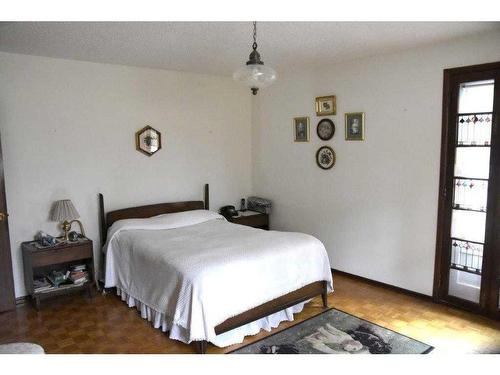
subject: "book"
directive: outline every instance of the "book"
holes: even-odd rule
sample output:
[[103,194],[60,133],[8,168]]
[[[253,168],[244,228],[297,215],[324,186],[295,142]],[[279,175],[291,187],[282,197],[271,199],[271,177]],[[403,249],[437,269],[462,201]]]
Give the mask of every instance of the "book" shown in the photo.
[[77,272],[71,272],[69,275],[69,277],[70,279],[79,278],[87,275],[88,273],[84,271],[79,271]]
[[82,265],[75,265],[70,267],[70,271],[75,272],[79,271],[83,271],[86,270],[86,265],[84,264],[80,264]]
[[56,290],[60,290],[73,288],[82,285],[80,284],[66,283],[68,284],[61,284],[57,287],[53,286],[50,286],[49,288],[37,291],[34,292],[38,293],[48,293]]
[[80,270],[78,271],[71,271],[69,274],[69,279],[75,284],[80,284],[85,282],[89,280],[89,275],[87,271]]
[[34,289],[34,292],[37,293],[45,292],[50,291],[55,289],[57,288],[52,285],[47,285],[49,286],[39,287]]
[[51,286],[50,282],[44,277],[38,277],[33,279],[33,286],[35,289],[44,287]]

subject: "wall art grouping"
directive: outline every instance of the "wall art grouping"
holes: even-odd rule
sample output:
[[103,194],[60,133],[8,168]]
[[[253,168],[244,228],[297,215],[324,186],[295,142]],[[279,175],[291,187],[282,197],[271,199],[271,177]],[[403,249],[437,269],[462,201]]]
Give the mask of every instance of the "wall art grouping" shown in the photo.
[[[365,137],[365,114],[362,112],[350,112],[344,114],[345,141],[364,141]],[[308,116],[298,116],[293,119],[293,126],[294,142],[304,143],[310,141],[310,120]],[[316,117],[336,115],[337,111],[335,95],[315,97],[315,105]],[[329,146],[321,146],[316,153],[316,162],[319,167],[323,169],[330,169],[335,165],[336,159],[335,151]],[[324,118],[319,120],[316,127],[316,133],[319,139],[323,141],[328,141],[332,139],[335,134],[335,125],[332,119]]]

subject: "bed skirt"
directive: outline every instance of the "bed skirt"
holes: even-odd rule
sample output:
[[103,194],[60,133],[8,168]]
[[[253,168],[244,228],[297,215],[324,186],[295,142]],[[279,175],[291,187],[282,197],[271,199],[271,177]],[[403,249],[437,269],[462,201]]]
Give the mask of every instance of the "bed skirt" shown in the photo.
[[[243,342],[245,336],[255,335],[262,330],[270,331],[278,326],[283,321],[294,321],[293,315],[302,311],[305,304],[310,301],[305,301],[283,310],[219,335],[217,335],[215,340],[211,340],[211,343],[219,347],[225,347]],[[177,324],[171,324],[165,314],[154,309],[129,295],[123,290],[117,287],[117,295],[121,297],[122,301],[126,302],[129,307],[135,307],[140,313],[142,318],[149,320],[155,329],[160,329],[164,332],[169,332],[169,338],[190,344],[189,333],[187,329]]]

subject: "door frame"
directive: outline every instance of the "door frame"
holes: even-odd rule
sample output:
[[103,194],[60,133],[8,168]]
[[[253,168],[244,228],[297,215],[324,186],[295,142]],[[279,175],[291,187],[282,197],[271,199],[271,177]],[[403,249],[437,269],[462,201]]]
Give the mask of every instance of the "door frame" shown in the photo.
[[[435,301],[460,307],[477,313],[481,313],[496,318],[500,318],[498,306],[494,306],[495,295],[498,302],[498,271],[500,267],[500,197],[500,146],[499,114],[500,102],[500,62],[489,63],[448,69],[444,69],[443,86],[441,147],[438,210],[433,296]],[[457,84],[461,82],[481,80],[490,78],[496,75],[493,108],[490,163],[490,178],[489,176],[486,227],[480,300],[478,304],[448,295],[450,253],[451,210],[453,195],[453,182],[456,139],[456,114],[458,102],[458,90],[454,90]]]
[[4,217],[0,221],[0,229],[3,233],[0,239],[0,312],[8,311],[14,309],[16,305],[14,288],[11,251],[8,220],[8,214],[5,190],[5,184],[1,141],[0,137],[0,213],[4,213]]

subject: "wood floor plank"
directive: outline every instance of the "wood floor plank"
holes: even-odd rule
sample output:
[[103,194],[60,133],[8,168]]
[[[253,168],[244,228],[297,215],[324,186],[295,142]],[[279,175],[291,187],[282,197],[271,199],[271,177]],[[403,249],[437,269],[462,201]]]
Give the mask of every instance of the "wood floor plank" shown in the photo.
[[[92,300],[82,296],[69,296],[57,301],[48,301],[39,313],[28,304],[21,305],[14,311],[0,314],[0,343],[19,341],[35,342],[43,346],[47,353],[194,353],[193,347],[168,338],[166,334],[154,328],[145,320],[141,319],[137,311],[126,306],[117,296],[97,294]],[[335,275],[335,293],[329,296],[329,305],[429,344],[435,347],[435,353],[500,353],[500,322],[489,319],[413,296],[361,281],[345,275]],[[304,311],[296,315],[294,322],[283,322],[273,333],[297,323],[322,311],[322,298],[316,298],[305,307]],[[208,353],[222,353],[233,350],[241,345],[221,349],[210,345],[208,349]],[[247,337],[242,345],[251,343],[270,334],[266,332],[261,332],[255,336]]]

